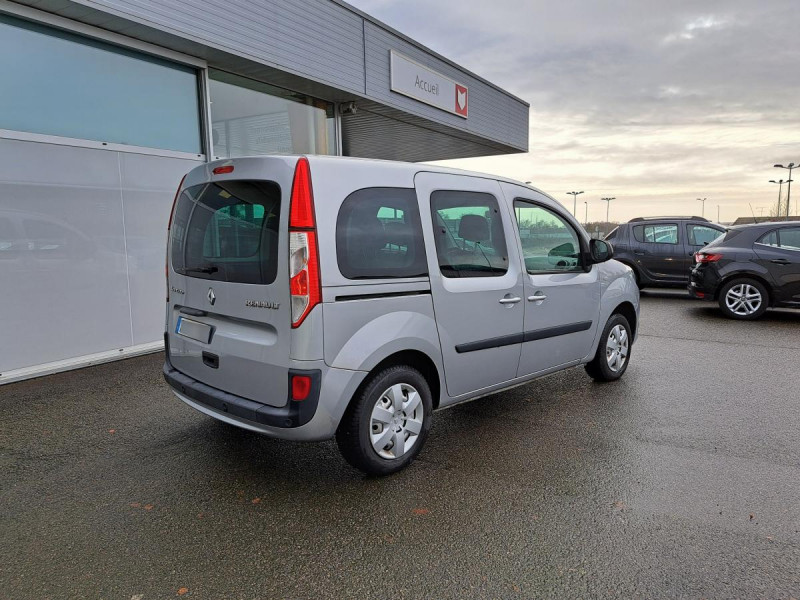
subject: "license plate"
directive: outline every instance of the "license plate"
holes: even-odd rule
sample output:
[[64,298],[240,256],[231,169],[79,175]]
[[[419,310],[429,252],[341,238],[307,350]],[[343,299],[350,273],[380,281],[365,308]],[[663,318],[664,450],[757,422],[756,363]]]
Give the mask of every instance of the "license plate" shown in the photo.
[[184,337],[206,344],[210,343],[211,336],[213,332],[213,327],[207,324],[185,318],[181,316],[178,319],[176,326],[175,333]]

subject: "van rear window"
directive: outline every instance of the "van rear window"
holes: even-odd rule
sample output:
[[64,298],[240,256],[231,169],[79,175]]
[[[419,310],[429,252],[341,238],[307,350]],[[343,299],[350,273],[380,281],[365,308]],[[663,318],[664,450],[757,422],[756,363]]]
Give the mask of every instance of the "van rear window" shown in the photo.
[[280,188],[275,182],[239,180],[204,184],[190,187],[184,190],[178,200],[171,228],[171,255],[173,270],[183,275],[210,280],[251,284],[269,284],[274,281],[277,273],[278,229],[280,214]]

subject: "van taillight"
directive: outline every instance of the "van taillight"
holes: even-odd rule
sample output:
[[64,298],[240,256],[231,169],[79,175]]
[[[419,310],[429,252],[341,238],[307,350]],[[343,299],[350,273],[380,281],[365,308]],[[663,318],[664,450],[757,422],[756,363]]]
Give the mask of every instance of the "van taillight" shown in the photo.
[[312,380],[310,376],[304,375],[293,375],[291,378],[291,399],[294,401],[302,401],[307,399],[312,387]]
[[313,192],[309,164],[306,158],[300,158],[295,169],[290,205],[289,236],[290,263],[289,270],[292,318],[292,328],[298,327],[313,308],[321,302],[321,286],[318,259],[318,249],[313,201]]
[[169,240],[171,227],[178,197],[186,177],[186,175],[184,175],[181,180],[175,194],[172,205],[168,221],[167,236],[167,242],[165,256],[165,265],[166,291],[166,301],[169,302],[169,282],[168,278],[169,274]]

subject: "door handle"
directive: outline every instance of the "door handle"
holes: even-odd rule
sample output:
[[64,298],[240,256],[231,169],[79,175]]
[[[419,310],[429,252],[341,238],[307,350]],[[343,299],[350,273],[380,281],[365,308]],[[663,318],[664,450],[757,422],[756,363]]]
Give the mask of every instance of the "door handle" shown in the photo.
[[547,299],[547,296],[543,294],[539,293],[531,296],[528,296],[527,300],[530,302],[539,302],[543,301]]
[[770,260],[770,262],[775,264],[782,265],[787,265],[791,264],[791,262],[785,259],[772,259],[774,260]]
[[636,250],[635,249],[634,254],[638,256],[644,256],[646,253],[644,251]]
[[521,301],[521,297],[514,297],[510,298],[500,298],[499,303],[506,305],[515,304]]

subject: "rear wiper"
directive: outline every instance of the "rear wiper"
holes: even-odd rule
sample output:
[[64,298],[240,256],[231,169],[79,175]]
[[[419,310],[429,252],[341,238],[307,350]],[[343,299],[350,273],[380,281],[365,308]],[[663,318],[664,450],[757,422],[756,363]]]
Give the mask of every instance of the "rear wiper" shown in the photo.
[[188,273],[191,272],[208,274],[212,274],[220,270],[215,266],[208,266],[210,267],[206,267],[188,268],[184,271]]

